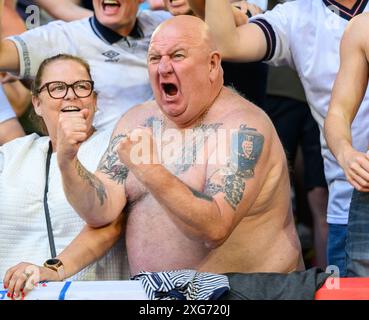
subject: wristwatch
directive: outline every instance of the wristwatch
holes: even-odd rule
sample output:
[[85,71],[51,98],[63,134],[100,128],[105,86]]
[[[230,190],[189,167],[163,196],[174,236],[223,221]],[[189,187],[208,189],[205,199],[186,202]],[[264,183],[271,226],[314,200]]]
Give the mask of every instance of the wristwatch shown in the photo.
[[61,260],[54,258],[53,259],[49,259],[44,262],[44,267],[46,267],[57,272],[59,277],[60,281],[63,281],[65,277],[64,266]]

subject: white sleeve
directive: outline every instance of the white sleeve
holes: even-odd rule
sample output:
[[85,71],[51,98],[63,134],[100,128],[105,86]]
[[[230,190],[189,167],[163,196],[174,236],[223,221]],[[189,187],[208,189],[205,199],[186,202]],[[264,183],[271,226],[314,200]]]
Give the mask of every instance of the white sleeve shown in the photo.
[[295,1],[277,5],[274,9],[251,18],[249,23],[256,23],[263,31],[267,41],[267,52],[263,60],[272,65],[278,66],[281,65],[288,65],[294,69],[294,65],[290,48],[291,38],[291,28],[292,20],[295,16],[295,12],[297,7]]
[[0,88],[0,123],[1,123],[12,118],[14,118],[17,116],[16,115],[5,94],[1,85]]
[[70,36],[68,33],[68,23],[61,21],[55,21],[47,24],[27,31],[19,35],[9,37],[6,39],[13,41],[17,48],[20,61],[20,70],[19,77],[28,79],[35,77],[40,64],[45,59],[60,53],[67,53],[74,54],[74,50],[70,46]]

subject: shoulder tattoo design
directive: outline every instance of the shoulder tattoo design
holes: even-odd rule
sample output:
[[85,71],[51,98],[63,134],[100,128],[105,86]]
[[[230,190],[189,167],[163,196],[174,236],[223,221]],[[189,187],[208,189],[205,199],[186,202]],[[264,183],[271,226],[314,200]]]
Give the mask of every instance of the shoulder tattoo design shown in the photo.
[[238,131],[233,133],[231,139],[231,157],[229,162],[226,167],[219,169],[213,173],[211,177],[207,180],[205,188],[205,193],[213,196],[221,192],[225,193],[224,199],[229,203],[234,210],[241,201],[246,187],[246,180],[253,178],[255,167],[263,149],[264,140],[264,136],[259,133],[256,129],[249,128],[245,125],[241,125]]

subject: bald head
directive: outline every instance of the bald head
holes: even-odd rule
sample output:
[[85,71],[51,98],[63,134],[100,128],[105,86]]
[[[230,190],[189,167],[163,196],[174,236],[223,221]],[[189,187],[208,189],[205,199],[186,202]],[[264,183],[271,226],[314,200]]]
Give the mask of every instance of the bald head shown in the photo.
[[169,19],[160,24],[153,34],[151,39],[151,43],[165,39],[168,41],[185,41],[189,44],[195,46],[203,46],[210,51],[216,51],[216,44],[212,36],[209,28],[205,22],[198,18],[194,16],[186,15],[181,15]]

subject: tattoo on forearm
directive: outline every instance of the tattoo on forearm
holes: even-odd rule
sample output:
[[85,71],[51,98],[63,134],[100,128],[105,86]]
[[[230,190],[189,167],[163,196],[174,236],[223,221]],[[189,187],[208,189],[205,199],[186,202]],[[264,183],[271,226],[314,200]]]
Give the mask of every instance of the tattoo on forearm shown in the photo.
[[100,202],[100,205],[103,206],[104,202],[104,201],[107,197],[104,185],[103,184],[97,177],[84,168],[84,167],[77,159],[76,166],[77,171],[78,175],[84,180],[87,181],[89,185],[95,189],[96,191],[97,196]]
[[109,176],[109,178],[119,184],[123,184],[128,177],[129,169],[125,165],[121,163],[115,148],[121,140],[121,139],[127,135],[120,134],[112,138],[107,150],[102,158],[98,167],[98,170]]
[[249,128],[245,125],[241,125],[239,130],[232,136],[232,153],[230,161],[226,167],[219,169],[213,173],[206,183],[205,190],[206,194],[213,196],[219,193],[224,193],[225,195],[224,199],[229,203],[231,207],[235,210],[238,205],[241,201],[246,187],[246,180],[254,177],[254,170],[263,148],[264,140],[264,136],[259,133],[256,129]]

